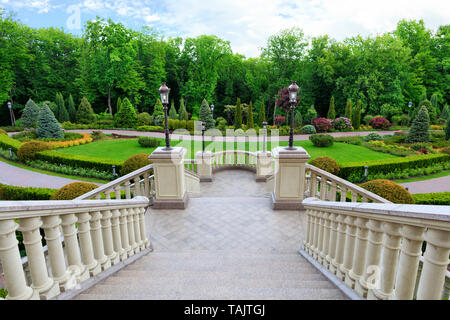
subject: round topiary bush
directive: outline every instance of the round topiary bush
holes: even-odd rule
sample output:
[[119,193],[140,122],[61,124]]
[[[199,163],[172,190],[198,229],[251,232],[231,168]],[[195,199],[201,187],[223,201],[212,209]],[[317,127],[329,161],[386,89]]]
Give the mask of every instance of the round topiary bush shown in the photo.
[[372,141],[382,141],[383,139],[380,134],[376,133],[371,133],[369,134],[363,138],[365,142]]
[[310,136],[309,139],[315,146],[320,147],[328,147],[333,145],[334,139],[331,135],[325,134],[314,134]]
[[333,159],[329,157],[323,156],[322,157],[318,157],[311,160],[309,163],[314,166],[321,169],[326,171],[334,175],[338,174],[340,170],[340,167],[338,163]]
[[319,118],[314,119],[312,122],[312,124],[315,128],[317,132],[325,132],[329,131],[332,127],[332,121],[328,119],[319,117]]
[[308,134],[316,134],[316,130],[314,126],[310,125],[306,125],[301,128],[301,133]]
[[123,164],[120,172],[122,176],[132,172],[152,163],[148,158],[150,154],[137,154],[128,158]]
[[59,189],[51,196],[50,200],[71,200],[76,198],[84,194],[97,188],[98,187],[96,184],[84,182],[74,182],[66,185]]
[[155,148],[159,146],[160,142],[157,138],[142,136],[140,138],[139,136],[138,142],[142,147],[149,148]]
[[414,199],[411,195],[405,188],[398,184],[389,180],[383,179],[377,179],[379,180],[374,180],[364,183],[359,186],[382,197],[394,203],[405,204],[414,204]]
[[391,123],[386,118],[382,117],[375,117],[371,119],[369,123],[372,128],[377,129],[386,129],[390,127],[391,125]]
[[35,157],[36,153],[42,151],[51,149],[51,145],[46,142],[40,141],[30,141],[23,143],[20,147],[17,152],[17,155],[20,161],[25,163],[26,161],[33,160]]

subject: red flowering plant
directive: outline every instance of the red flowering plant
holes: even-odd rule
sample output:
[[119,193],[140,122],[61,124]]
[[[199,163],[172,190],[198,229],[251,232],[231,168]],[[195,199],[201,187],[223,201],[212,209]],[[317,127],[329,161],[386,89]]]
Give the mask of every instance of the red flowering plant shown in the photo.
[[325,132],[329,131],[332,127],[332,121],[328,119],[320,117],[315,119],[312,122],[312,124],[315,128],[317,132]]
[[382,117],[375,117],[370,120],[369,124],[372,128],[377,129],[386,129],[390,127],[391,125],[391,123],[386,118]]
[[285,122],[285,117],[280,115],[281,116],[275,116],[274,121],[278,128],[279,127]]

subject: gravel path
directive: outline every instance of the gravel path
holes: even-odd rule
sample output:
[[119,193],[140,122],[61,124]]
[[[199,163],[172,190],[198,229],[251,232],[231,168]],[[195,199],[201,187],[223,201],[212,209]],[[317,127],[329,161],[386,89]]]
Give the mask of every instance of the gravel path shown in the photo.
[[450,175],[448,176],[442,177],[434,179],[405,183],[400,184],[406,188],[408,188],[408,191],[413,194],[420,193],[425,193],[446,192],[450,192]]

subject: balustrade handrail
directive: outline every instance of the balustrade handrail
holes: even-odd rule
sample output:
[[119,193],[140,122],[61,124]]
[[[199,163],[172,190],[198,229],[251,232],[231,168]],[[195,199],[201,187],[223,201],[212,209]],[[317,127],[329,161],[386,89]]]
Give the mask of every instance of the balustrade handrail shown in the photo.
[[[325,177],[330,180],[347,188],[347,191],[353,190],[359,194],[362,195],[375,202],[382,203],[392,203],[392,202],[379,196],[378,195],[356,185],[348,181],[310,164],[305,165],[306,170],[310,170],[318,175]],[[310,195],[313,196],[315,195]]]
[[106,184],[102,185],[97,188],[82,195],[74,199],[75,200],[82,200],[89,199],[97,195],[112,189],[117,186],[132,179],[145,173],[153,169],[153,164],[149,164],[149,165],[143,167],[128,174],[118,178]]

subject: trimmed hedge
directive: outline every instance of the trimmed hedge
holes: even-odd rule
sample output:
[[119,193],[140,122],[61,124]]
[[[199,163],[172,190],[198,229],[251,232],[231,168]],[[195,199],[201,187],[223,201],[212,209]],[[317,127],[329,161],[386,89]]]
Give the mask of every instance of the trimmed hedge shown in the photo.
[[146,154],[140,153],[142,154],[137,154],[130,157],[124,162],[122,167],[119,173],[123,176],[134,171],[139,169],[152,163],[152,161],[148,159],[149,155],[150,154]]
[[323,134],[314,134],[310,136],[309,139],[316,147],[328,147],[333,145],[334,139],[331,135]]
[[22,144],[17,153],[17,155],[20,161],[25,163],[27,161],[35,159],[36,155],[38,152],[51,149],[51,147],[48,142],[38,141],[29,141]]
[[21,142],[6,135],[2,134],[0,134],[0,147],[6,150],[7,151],[10,147],[15,154],[22,144]]
[[398,170],[403,170],[409,168],[428,167],[434,164],[449,161],[450,159],[450,155],[446,154],[431,154],[427,155],[410,156],[400,158],[355,162],[343,163],[340,168],[339,177],[348,180],[350,175],[355,175],[363,177],[364,173],[364,166],[369,166],[368,170],[369,174],[386,173],[392,172]]
[[416,204],[433,205],[450,205],[450,192],[442,192],[440,193],[434,193],[414,194],[412,195],[414,199]]
[[54,189],[45,188],[25,187],[13,186],[0,184],[0,200],[8,200],[12,201],[21,200],[49,200],[56,190]]

